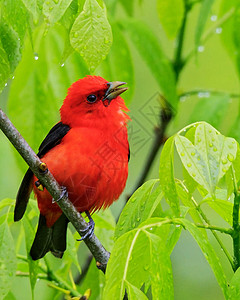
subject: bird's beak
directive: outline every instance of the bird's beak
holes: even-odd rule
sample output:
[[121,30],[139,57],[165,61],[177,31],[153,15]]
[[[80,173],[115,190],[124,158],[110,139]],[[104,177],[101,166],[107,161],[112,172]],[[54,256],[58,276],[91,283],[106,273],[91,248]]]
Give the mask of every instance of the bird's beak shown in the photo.
[[102,100],[105,106],[108,106],[110,104],[111,100],[115,99],[115,98],[128,89],[127,87],[118,88],[121,86],[127,83],[124,82],[116,81],[113,82],[108,82],[107,84],[109,87],[104,96],[103,100]]

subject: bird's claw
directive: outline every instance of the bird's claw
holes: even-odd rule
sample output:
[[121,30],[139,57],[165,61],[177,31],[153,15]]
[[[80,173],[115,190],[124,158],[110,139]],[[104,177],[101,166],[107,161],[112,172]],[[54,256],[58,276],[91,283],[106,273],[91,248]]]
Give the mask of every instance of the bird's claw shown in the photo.
[[61,189],[62,191],[60,196],[56,201],[53,197],[52,199],[52,203],[58,202],[63,198],[66,196],[67,197],[68,197],[68,193],[66,187],[62,186],[61,185]]
[[88,224],[86,229],[80,231],[81,239],[77,239],[77,241],[81,241],[86,239],[87,238],[91,238],[94,232],[95,223],[94,221],[88,212],[86,212],[87,215],[89,219],[89,222],[86,224]]

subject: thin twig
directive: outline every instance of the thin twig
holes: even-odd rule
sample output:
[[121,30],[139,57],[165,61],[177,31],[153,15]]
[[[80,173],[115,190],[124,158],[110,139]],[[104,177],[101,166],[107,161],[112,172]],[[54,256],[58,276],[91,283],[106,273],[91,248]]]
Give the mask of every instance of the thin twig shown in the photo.
[[[69,220],[73,225],[79,234],[88,228],[88,225],[84,219],[74,206],[69,200],[67,195],[63,193],[62,189],[49,171],[45,174],[41,171],[41,167],[42,163],[40,160],[30,147],[17,130],[2,110],[0,108],[0,128],[10,141],[29,166],[33,172],[36,176],[46,188],[52,196],[63,212]],[[84,241],[91,252],[97,261],[100,269],[105,272],[107,263],[109,259],[110,254],[102,245],[94,233],[90,238],[86,238]]]
[[219,231],[219,232],[227,234],[232,236],[233,232],[233,229],[231,228],[224,228],[212,225],[205,224],[207,225],[201,224],[195,224],[197,227],[211,230],[211,231],[215,230],[213,231]]
[[238,191],[238,188],[234,170],[233,171],[233,166],[231,166],[232,175],[234,184],[234,201],[232,217],[233,222],[233,233],[232,237],[233,241],[234,263],[234,267],[233,270],[236,271],[240,265],[240,241],[239,228],[240,230],[239,221],[239,217],[240,195]]

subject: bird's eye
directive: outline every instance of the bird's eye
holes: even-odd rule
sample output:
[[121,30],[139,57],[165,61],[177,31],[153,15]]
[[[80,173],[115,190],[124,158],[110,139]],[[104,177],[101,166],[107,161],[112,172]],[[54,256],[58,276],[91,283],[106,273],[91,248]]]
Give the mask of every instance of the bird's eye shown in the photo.
[[94,103],[97,99],[96,95],[92,94],[87,97],[87,101],[90,103]]

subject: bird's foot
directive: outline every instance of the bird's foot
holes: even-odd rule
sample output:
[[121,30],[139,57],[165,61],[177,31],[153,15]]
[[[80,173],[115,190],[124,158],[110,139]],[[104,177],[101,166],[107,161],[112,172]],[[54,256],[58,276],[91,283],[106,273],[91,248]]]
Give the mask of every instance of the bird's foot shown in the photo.
[[81,241],[87,238],[91,238],[94,232],[95,223],[90,214],[87,210],[86,213],[86,214],[89,220],[87,228],[84,230],[80,231],[81,239],[76,240],[78,241]]
[[62,191],[60,196],[56,201],[53,197],[52,199],[52,203],[59,202],[61,200],[63,199],[61,198],[68,197],[68,195],[67,188],[63,186],[61,186],[61,189]]

